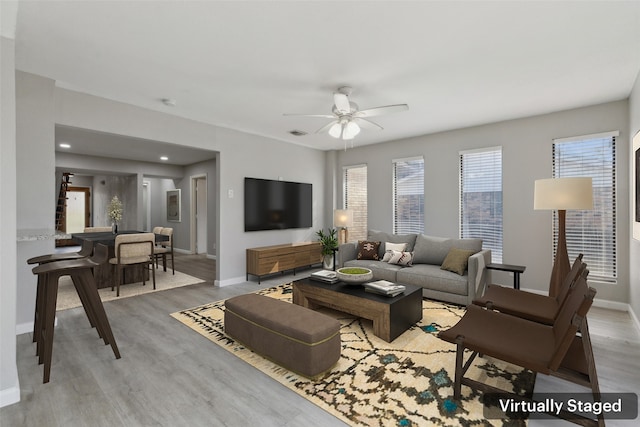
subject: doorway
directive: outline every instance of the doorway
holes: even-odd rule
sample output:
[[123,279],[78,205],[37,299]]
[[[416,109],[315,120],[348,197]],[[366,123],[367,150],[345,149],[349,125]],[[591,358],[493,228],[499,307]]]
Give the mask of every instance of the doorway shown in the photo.
[[191,200],[192,204],[191,215],[191,252],[197,254],[208,254],[208,249],[207,239],[208,231],[208,223],[207,219],[208,213],[207,177],[205,173],[204,175],[191,176]]
[[[91,189],[88,187],[79,187],[69,186],[66,193],[66,201],[62,218],[62,232],[67,234],[78,233],[82,233],[86,227],[90,226],[91,216]],[[62,246],[77,245],[71,239],[58,239],[55,246]]]

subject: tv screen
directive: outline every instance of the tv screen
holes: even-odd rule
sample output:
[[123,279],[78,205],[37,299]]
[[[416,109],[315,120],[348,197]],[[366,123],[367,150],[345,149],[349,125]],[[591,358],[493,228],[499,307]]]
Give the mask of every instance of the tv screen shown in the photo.
[[298,228],[308,228],[312,226],[312,184],[252,178],[246,177],[244,191],[244,205],[245,231],[251,231]]

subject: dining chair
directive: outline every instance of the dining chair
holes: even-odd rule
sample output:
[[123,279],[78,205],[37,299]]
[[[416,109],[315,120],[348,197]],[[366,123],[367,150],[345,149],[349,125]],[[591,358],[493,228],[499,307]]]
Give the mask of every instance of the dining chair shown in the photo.
[[[116,256],[110,259],[109,263],[113,265],[116,270],[114,277],[114,284],[112,281],[112,292],[115,284],[117,291],[117,297],[119,293],[120,286],[123,281],[123,275],[125,268],[136,266],[143,266],[144,270],[150,268],[152,273],[153,289],[156,289],[155,270],[153,267],[153,259],[155,239],[154,233],[133,233],[129,234],[116,235],[114,251]],[[143,287],[146,284],[145,273],[143,269],[142,274]]]
[[175,274],[174,261],[173,229],[174,228],[168,228],[164,227],[166,228],[161,228],[161,231],[157,234],[168,236],[168,241],[160,241],[157,246],[154,247],[154,255],[156,268],[158,268],[159,258],[162,258],[163,264],[163,271],[166,272],[167,256],[171,257],[172,274]]

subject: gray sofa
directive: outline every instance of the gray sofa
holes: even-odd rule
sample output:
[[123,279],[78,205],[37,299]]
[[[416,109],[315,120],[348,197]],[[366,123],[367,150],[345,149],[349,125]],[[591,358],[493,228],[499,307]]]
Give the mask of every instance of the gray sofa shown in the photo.
[[[374,280],[386,280],[402,284],[410,284],[422,287],[424,297],[468,306],[476,296],[476,290],[485,288],[486,272],[485,265],[491,262],[491,250],[482,250],[482,239],[454,239],[417,234],[395,235],[370,229],[367,241],[381,242],[378,252],[379,260],[357,259],[358,248],[356,243],[349,243],[340,245],[338,253],[338,266],[357,266],[372,269]],[[382,261],[385,252],[387,243],[406,243],[405,252],[413,252],[413,264],[409,266],[403,266],[392,264]],[[472,251],[473,253],[468,259],[468,266],[462,275],[455,272],[440,269],[443,262],[452,248]]]

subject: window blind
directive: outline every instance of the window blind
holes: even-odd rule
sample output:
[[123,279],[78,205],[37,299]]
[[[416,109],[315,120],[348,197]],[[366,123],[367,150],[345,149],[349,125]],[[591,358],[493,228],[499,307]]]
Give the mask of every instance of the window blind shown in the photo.
[[360,165],[358,166],[350,166],[344,168],[343,181],[343,192],[344,208],[349,209],[353,211],[353,226],[349,228],[349,241],[367,240],[367,165]]
[[399,159],[393,161],[393,233],[397,234],[416,233],[424,233],[424,158],[411,158],[409,159]]
[[460,199],[459,203],[460,231],[460,238],[480,238],[483,242],[483,248],[492,250],[492,262],[502,263],[503,255],[503,209],[502,176],[502,147],[493,147],[485,149],[462,152],[460,154]]
[[[572,262],[581,252],[584,256],[583,261],[588,264],[589,277],[602,281],[616,282],[617,277],[616,244],[616,172],[615,135],[602,134],[564,142],[554,141],[553,148],[553,177],[591,177],[593,184],[593,210],[576,211],[571,209],[566,212],[566,236],[568,256]],[[553,229],[554,255],[555,256],[558,233],[558,214],[554,211]]]

